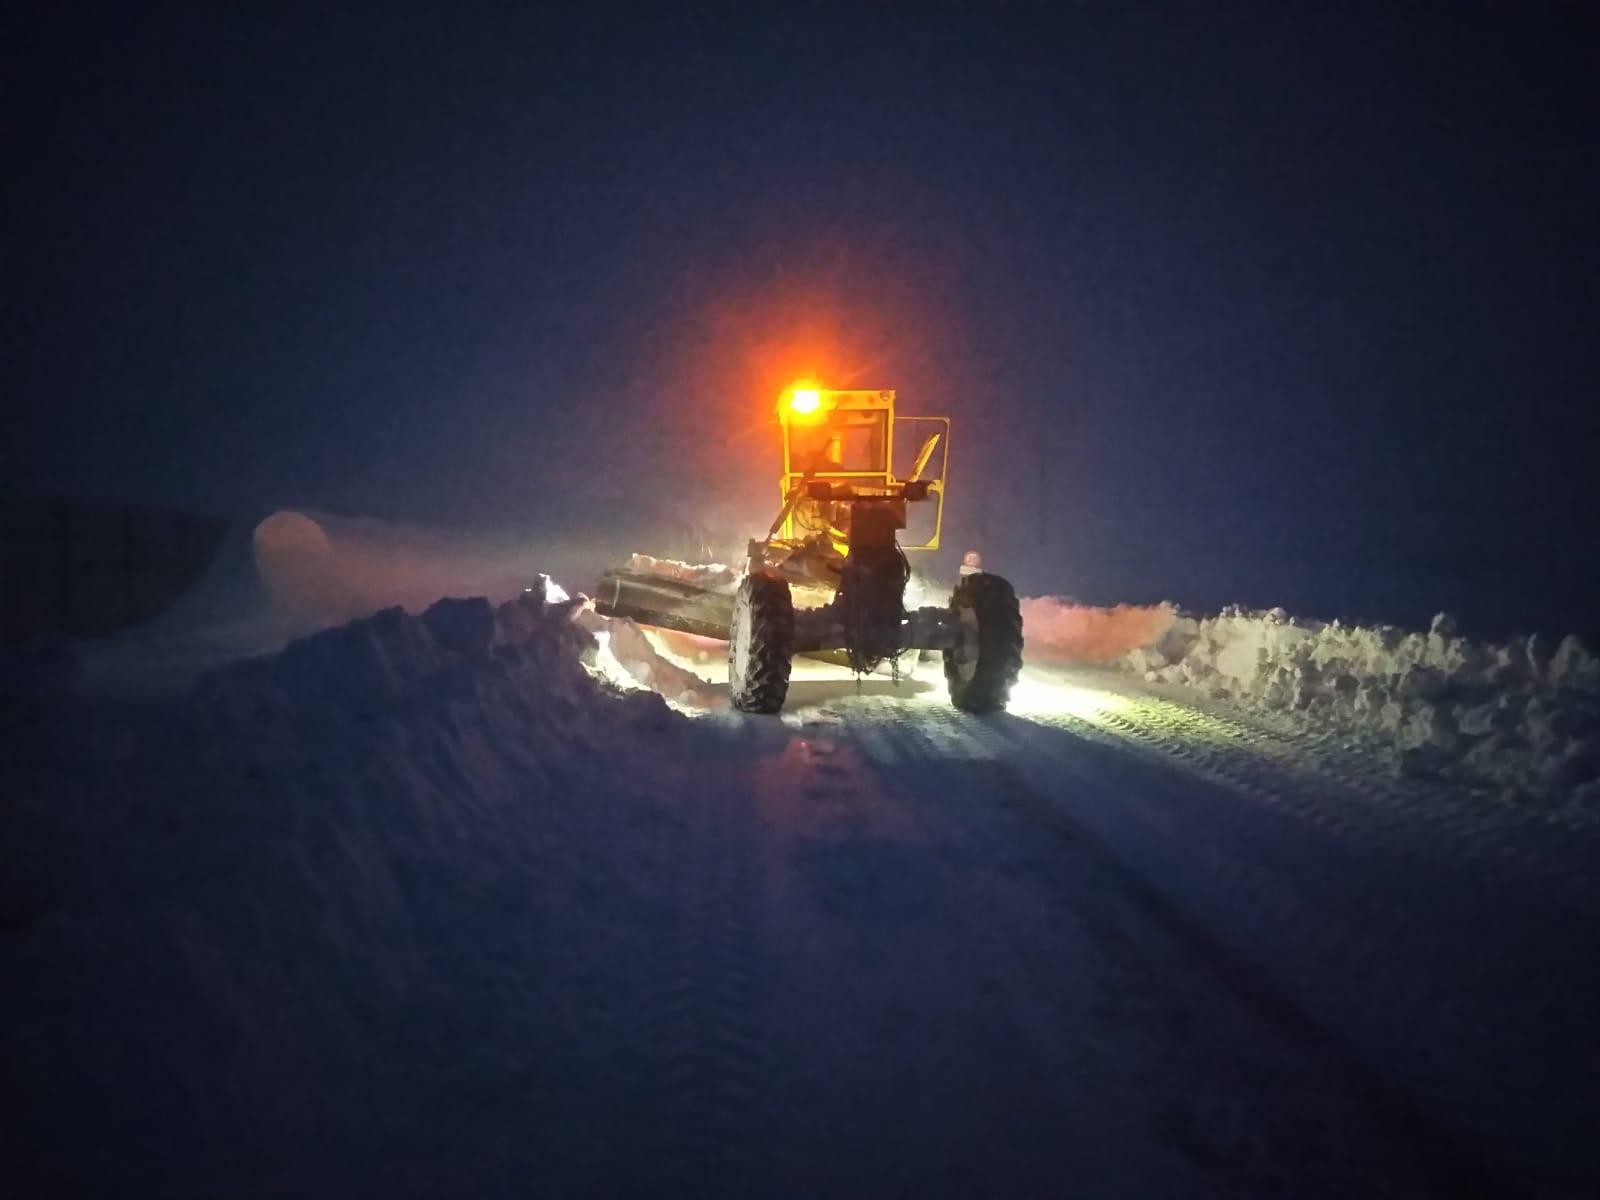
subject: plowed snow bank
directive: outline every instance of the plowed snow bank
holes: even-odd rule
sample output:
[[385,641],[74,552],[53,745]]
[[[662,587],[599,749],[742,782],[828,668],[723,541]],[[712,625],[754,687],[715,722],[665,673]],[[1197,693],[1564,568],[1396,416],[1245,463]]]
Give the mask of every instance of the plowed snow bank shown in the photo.
[[[132,706],[54,692],[0,726],[0,842],[12,849],[0,880],[0,1048],[10,1086],[29,1101],[14,1117],[16,1194],[113,1194],[135,1175],[151,1194],[344,1193],[377,1137],[393,1173],[431,1193],[483,1193],[475,1153],[445,1154],[439,1146],[476,1146],[481,1096],[519,1096],[566,1051],[565,999],[540,994],[538,972],[510,975],[507,963],[584,961],[597,1004],[662,936],[654,917],[670,887],[655,853],[662,828],[683,820],[677,808],[695,729],[650,691],[617,692],[585,666],[601,655],[597,639],[572,619],[577,605],[537,589],[495,609],[485,600],[441,600],[416,617],[394,608],[203,676],[187,694]],[[540,1091],[559,1104],[562,1081],[541,1076]],[[240,1163],[265,1163],[258,1181],[239,1178]],[[185,1130],[185,1152],[170,1153],[175,1129]]]
[[1428,633],[1290,618],[1281,608],[1262,613],[1229,608],[1216,617],[1178,617],[1152,644],[1126,652],[1117,665],[1154,682],[1180,684],[1245,707],[1291,715],[1300,720],[1377,732],[1392,745],[1399,768],[1406,773],[1444,775],[1478,787],[1523,797],[1600,804],[1600,663],[1575,636],[1554,644],[1540,635],[1487,645],[1456,636],[1452,619],[1441,613]]

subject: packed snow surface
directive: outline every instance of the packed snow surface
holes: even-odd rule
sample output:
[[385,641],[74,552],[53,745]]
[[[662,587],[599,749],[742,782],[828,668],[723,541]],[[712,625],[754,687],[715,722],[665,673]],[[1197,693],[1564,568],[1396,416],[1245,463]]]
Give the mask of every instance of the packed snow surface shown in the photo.
[[[1578,757],[1596,667],[1577,644],[1470,647],[1439,622],[1429,635],[1315,625],[1268,613],[1186,618],[1165,607],[1100,611],[1029,600],[1029,661],[1008,714],[977,720],[951,710],[937,669],[894,682],[798,662],[786,712],[776,720],[729,713],[719,644],[607,620],[545,579],[510,601],[440,600],[414,615],[394,607],[202,675],[188,690],[129,701],[74,692],[62,663],[36,663],[44,687],[9,692],[1,709],[0,1054],[12,1117],[6,1176],[20,1195],[1053,1195],[1070,1185],[1103,1197],[1588,1195],[1600,1184],[1584,1140],[1600,1097],[1591,1008],[1600,983],[1600,834],[1587,806],[1501,805],[1447,781],[1470,757],[1455,753],[1402,776],[1375,758],[1419,712],[1482,740],[1457,704],[1515,710],[1511,734],[1563,740],[1521,758],[1531,795],[1589,795],[1552,767]],[[1367,687],[1398,724],[1355,708]]]

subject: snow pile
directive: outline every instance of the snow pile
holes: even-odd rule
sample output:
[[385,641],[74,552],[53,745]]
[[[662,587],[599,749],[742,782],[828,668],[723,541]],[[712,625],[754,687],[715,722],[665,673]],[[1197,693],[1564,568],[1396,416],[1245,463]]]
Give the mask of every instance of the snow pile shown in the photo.
[[[663,824],[681,822],[684,765],[705,759],[688,742],[698,731],[650,691],[617,692],[594,674],[601,647],[574,618],[582,604],[540,587],[496,608],[485,599],[441,600],[416,617],[395,607],[202,676],[187,693],[136,705],[45,688],[0,721],[0,843],[8,848],[0,889],[0,1052],[11,1088],[28,1102],[13,1107],[16,1194],[113,1194],[133,1178],[150,1194],[236,1194],[241,1162],[261,1184],[248,1194],[349,1194],[336,1171],[358,1169],[373,1145],[385,1146],[394,1178],[427,1193],[482,1193],[473,1179],[409,1176],[407,1156],[466,1169],[478,1159],[475,1096],[523,1094],[529,1076],[563,1054],[562,997],[540,996],[538,974],[512,979],[505,964],[604,945],[605,963],[627,964],[649,953],[665,867],[652,857]],[[560,1079],[547,1079],[540,1094],[560,1103]],[[617,985],[595,965],[595,993]]]
[[278,655],[245,661],[204,676],[196,689],[210,716],[240,705],[263,705],[300,725],[313,718],[331,721],[320,731],[323,737],[354,715],[363,721],[390,708],[429,703],[470,687],[479,701],[494,707],[524,708],[536,704],[541,716],[614,718],[615,693],[597,682],[595,670],[600,649],[579,620],[588,602],[584,596],[572,598],[542,575],[537,585],[497,608],[484,598],[438,600],[416,617],[397,607],[292,642]]
[[1442,776],[1512,795],[1600,803],[1600,663],[1575,636],[1556,643],[1537,635],[1494,645],[1458,637],[1451,617],[1440,613],[1427,634],[1390,627],[1291,619],[1282,609],[1254,612],[1231,608],[1214,617],[1177,617],[1159,638],[1122,656],[1118,665],[1153,682],[1181,684],[1249,708],[1293,714],[1310,721],[1377,732],[1393,745],[1402,772]]
[[729,565],[717,563],[694,564],[636,553],[630,556],[627,570],[640,574],[654,575],[697,586],[709,591],[732,593],[738,584],[739,572]]
[[1166,633],[1177,616],[1171,605],[1140,606],[1120,605],[1109,609],[1076,605],[1067,600],[1048,596],[1023,598],[1020,602],[1028,661],[1050,663],[1109,663],[1136,648],[1152,645]]
[[594,635],[599,646],[594,665],[606,679],[624,688],[643,688],[659,694],[674,708],[692,711],[727,708],[727,695],[711,687],[704,678],[663,654],[641,628],[632,619],[603,617],[587,606],[577,611],[576,618],[580,625]]

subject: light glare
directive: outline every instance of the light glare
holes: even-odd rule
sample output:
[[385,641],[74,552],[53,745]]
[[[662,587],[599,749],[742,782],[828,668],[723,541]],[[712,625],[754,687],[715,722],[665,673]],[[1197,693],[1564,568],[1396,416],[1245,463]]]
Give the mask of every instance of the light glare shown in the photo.
[[1123,698],[1108,692],[1051,681],[1036,675],[1028,674],[1019,679],[1011,689],[1007,710],[1015,715],[1034,716],[1067,715],[1087,719],[1128,707]]

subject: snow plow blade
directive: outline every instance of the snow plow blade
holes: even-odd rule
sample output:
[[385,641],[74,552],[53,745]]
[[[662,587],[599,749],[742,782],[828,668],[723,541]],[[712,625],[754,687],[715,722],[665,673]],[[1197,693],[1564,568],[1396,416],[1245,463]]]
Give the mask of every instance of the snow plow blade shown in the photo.
[[602,616],[627,618],[639,623],[721,640],[728,640],[732,619],[733,596],[711,591],[681,580],[626,570],[611,570],[602,575],[596,586],[595,608]]

